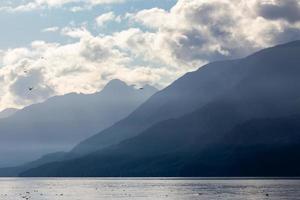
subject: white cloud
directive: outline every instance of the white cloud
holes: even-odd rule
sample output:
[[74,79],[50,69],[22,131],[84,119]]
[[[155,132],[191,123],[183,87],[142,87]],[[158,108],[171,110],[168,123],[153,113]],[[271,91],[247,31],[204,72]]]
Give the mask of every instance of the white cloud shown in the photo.
[[[132,65],[132,59],[129,54],[119,48],[116,42],[119,39],[112,36],[94,36],[87,30],[83,27],[77,28],[66,28],[62,31],[65,35],[79,40],[69,44],[63,45],[56,43],[49,43],[42,41],[35,41],[28,47],[12,49],[6,51],[2,53],[3,66],[0,70],[0,79],[2,87],[0,94],[0,110],[9,107],[21,107],[42,101],[54,95],[60,95],[72,92],[87,93],[92,93],[101,89],[109,80],[118,78],[128,82],[130,84],[139,84],[148,83],[155,84],[160,82],[164,73],[171,74],[165,69],[160,69],[152,66]],[[29,87],[34,87],[33,91],[28,90]]]
[[55,26],[53,27],[49,27],[42,30],[42,32],[57,32],[59,29],[59,27]]
[[25,3],[23,2],[16,6],[6,6],[0,7],[0,11],[15,12],[26,12],[39,9],[52,8],[57,8],[70,4],[76,4],[79,6],[72,6],[71,11],[75,12],[80,11],[85,9],[89,9],[95,6],[100,5],[104,5],[122,3],[126,1],[127,0],[30,0]]
[[5,12],[3,11],[8,12],[26,12],[31,11],[36,9],[41,8],[37,3],[33,2],[29,2],[29,3],[17,5],[18,6],[4,6],[0,7],[0,11]]
[[91,33],[84,27],[75,28],[73,27],[66,27],[62,29],[61,33],[66,36],[68,36],[72,38],[80,38],[78,39],[86,37],[87,38],[92,37]]
[[[138,49],[137,53],[141,52],[141,55],[151,57],[158,59],[169,65],[192,66],[197,66],[201,63],[209,61],[230,58],[234,58],[244,56],[256,50],[279,43],[299,38],[300,34],[300,23],[288,23],[287,20],[271,20],[257,11],[261,8],[261,1],[253,0],[179,0],[175,6],[169,11],[157,8],[143,10],[136,13],[127,14],[128,18],[135,22],[145,26],[148,30],[135,35],[129,44],[134,51]],[[281,5],[281,1],[277,0],[272,2],[280,7],[280,19],[284,19],[286,13],[282,11],[285,7]],[[290,2],[295,0],[288,0]]]
[[107,4],[118,3],[123,3],[127,0],[86,0],[89,1],[90,4],[95,5]]
[[[61,30],[62,34],[76,41],[68,44],[49,43],[42,41],[35,41],[30,46],[0,51],[0,61],[2,68],[0,68],[0,110],[7,107],[20,107],[43,100],[53,95],[74,92],[90,93],[100,90],[107,81],[117,78],[124,80],[131,84],[140,84],[149,83],[158,86],[165,86],[178,77],[186,72],[191,71],[210,61],[245,56],[257,50],[280,43],[300,38],[300,24],[296,11],[278,0],[272,0],[272,9],[269,4],[263,4],[257,0],[179,0],[173,8],[169,11],[158,8],[154,8],[130,13],[125,16],[129,21],[129,28],[110,34],[94,36],[85,26],[74,27],[66,27]],[[118,20],[114,13],[106,13],[98,18],[99,26],[103,26],[111,20]],[[55,1],[49,2],[47,6],[58,6],[69,2],[65,0],[59,4]],[[87,1],[91,5],[105,3],[102,1]],[[31,85],[36,88],[32,93],[28,93],[28,89]],[[45,1],[41,1],[42,5],[46,5]]]
[[111,21],[121,22],[119,21],[121,21],[121,17],[119,16],[117,16],[113,13],[115,12],[109,12],[105,13],[99,16],[95,19],[97,26],[101,27],[104,26],[105,26],[105,24]]

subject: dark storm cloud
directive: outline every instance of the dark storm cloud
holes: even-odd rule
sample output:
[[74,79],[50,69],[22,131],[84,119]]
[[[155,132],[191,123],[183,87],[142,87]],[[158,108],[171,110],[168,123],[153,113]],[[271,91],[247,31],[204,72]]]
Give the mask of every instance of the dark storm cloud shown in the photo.
[[276,0],[276,4],[266,3],[260,3],[258,6],[258,14],[267,19],[273,20],[277,20],[280,19],[285,20],[291,23],[296,23],[294,22],[300,21],[300,1],[298,0]]

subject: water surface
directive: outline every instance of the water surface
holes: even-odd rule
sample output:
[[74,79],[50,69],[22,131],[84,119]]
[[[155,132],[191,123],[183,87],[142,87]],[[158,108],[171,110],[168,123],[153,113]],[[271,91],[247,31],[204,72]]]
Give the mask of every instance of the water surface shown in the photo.
[[208,200],[233,200],[237,199],[250,200],[270,199],[274,200],[291,199],[300,199],[300,180],[242,180],[238,179],[234,180],[221,180],[211,179],[207,180],[201,179],[148,179],[144,178],[130,179],[121,179],[113,178],[115,179],[72,178],[59,179],[53,178],[38,178],[26,179],[4,178],[0,180],[0,199],[7,200],[27,199],[38,200],[88,200],[101,199],[105,200],[116,199],[129,200],[141,199],[158,200],[162,199],[187,200],[199,199]]

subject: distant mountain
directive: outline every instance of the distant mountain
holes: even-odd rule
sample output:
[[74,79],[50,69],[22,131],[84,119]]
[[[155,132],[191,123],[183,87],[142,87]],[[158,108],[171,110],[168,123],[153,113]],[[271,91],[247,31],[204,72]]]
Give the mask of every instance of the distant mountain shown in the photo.
[[18,109],[13,108],[10,108],[6,109],[0,112],[0,119],[6,118],[11,116],[15,114],[18,110]]
[[51,98],[45,102],[27,107],[19,111],[13,116],[0,120],[0,166],[12,166],[21,164],[38,158],[46,154],[54,152],[70,150],[75,144],[99,131],[108,127],[128,115],[157,91],[154,87],[148,86],[141,90],[127,85],[123,82],[119,80],[112,80],[106,85],[102,91],[94,94],[87,95],[74,93]]
[[118,143],[124,140],[135,136],[150,127],[156,123],[169,119],[179,117],[200,108],[217,97],[223,94],[232,87],[237,84],[246,72],[242,71],[242,66],[238,66],[239,61],[233,60],[213,63],[202,67],[197,72],[188,73],[163,90],[157,93],[126,118],[120,121],[114,125],[85,140],[76,146],[72,151],[72,155],[82,155],[90,153]]
[[35,168],[48,163],[61,161],[65,160],[66,153],[64,152],[58,152],[54,153],[51,153],[44,156],[34,161],[23,164],[18,166],[12,167],[0,168],[0,177],[17,177],[20,173],[30,169]]
[[[126,119],[140,114],[142,122],[154,118],[147,117],[161,101],[154,101],[160,96],[166,97],[172,87],[178,90],[187,94],[194,93],[194,96],[189,96],[188,104],[182,101],[188,113],[174,119],[170,119],[159,122],[147,128],[135,137],[131,138],[113,146],[98,151],[74,160],[51,163],[26,171],[20,175],[25,176],[300,176],[300,164],[299,160],[300,152],[300,65],[300,40],[264,50],[243,59],[212,64],[205,67],[180,79],[168,88],[156,94]],[[178,107],[165,106],[160,107],[169,117],[171,113],[185,113],[183,107],[178,103]],[[205,102],[197,96],[206,90],[208,95],[210,89],[215,89],[208,96],[204,96]],[[215,75],[213,80],[201,82],[209,76],[203,76],[209,71]],[[98,135],[93,137],[96,143],[102,148],[102,142],[97,140]],[[107,132],[108,129],[102,133],[122,134],[125,132]],[[142,112],[145,107],[149,108],[148,112]],[[167,113],[164,108],[172,108]],[[153,102],[151,109],[148,102]],[[168,103],[173,103],[174,98]],[[188,82],[191,85],[183,85]],[[177,88],[185,88],[184,91]],[[193,104],[196,109],[192,110]],[[178,93],[177,97],[183,95]],[[196,88],[200,89],[197,93]]]

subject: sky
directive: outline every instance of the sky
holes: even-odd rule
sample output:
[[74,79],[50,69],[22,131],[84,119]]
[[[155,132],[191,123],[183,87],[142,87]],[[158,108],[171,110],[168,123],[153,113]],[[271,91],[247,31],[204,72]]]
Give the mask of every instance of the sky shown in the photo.
[[[195,70],[207,63],[218,60],[239,58],[264,48],[299,39],[300,35],[300,0],[126,0],[6,0],[0,2],[0,111],[6,108],[20,108],[35,103],[41,102],[55,95],[62,95],[73,92],[80,93],[93,93],[101,90],[106,83],[113,79],[119,79],[128,83],[141,86],[147,83],[161,89],[187,72]],[[32,87],[32,91],[27,90]]]

